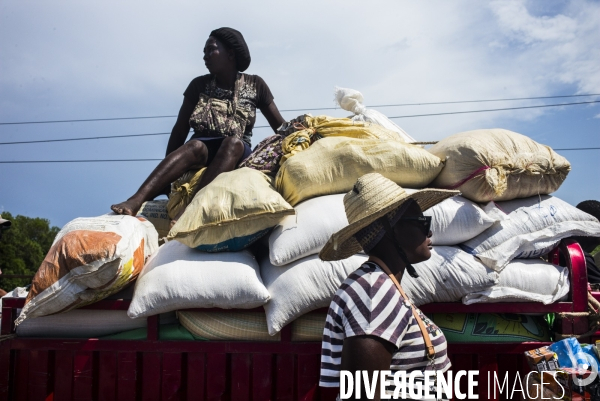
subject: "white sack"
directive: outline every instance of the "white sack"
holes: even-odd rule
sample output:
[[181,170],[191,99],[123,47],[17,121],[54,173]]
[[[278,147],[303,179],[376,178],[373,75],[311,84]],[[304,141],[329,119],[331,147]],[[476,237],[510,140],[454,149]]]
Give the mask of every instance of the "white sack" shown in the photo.
[[[18,337],[49,337],[72,338],[95,338],[118,333],[125,331],[147,327],[147,319],[133,319],[128,317],[126,311],[122,310],[89,310],[77,309],[62,313],[30,319],[27,319],[17,327],[16,332]],[[176,319],[174,312],[161,316],[160,324],[174,323]]]
[[271,299],[264,307],[266,312],[269,334],[274,335],[286,325],[300,316],[306,313],[319,308],[328,307],[334,294],[349,274],[361,266],[368,258],[364,255],[356,255],[344,260],[338,261],[326,262],[319,259],[318,255],[312,255],[282,267],[274,266],[266,257],[261,260],[261,275],[268,290],[271,295]]
[[511,262],[500,272],[498,284],[484,290],[466,295],[462,298],[464,304],[504,302],[541,302],[545,304],[550,304],[558,301],[569,293],[570,286],[569,281],[569,272],[568,268],[550,264],[540,259],[518,259]]
[[447,199],[424,212],[424,216],[432,216],[432,243],[437,246],[452,245],[457,245],[470,239],[478,235],[494,224],[497,220],[488,216],[478,205],[461,196],[457,196]]
[[128,311],[129,318],[137,318],[180,309],[193,308],[233,308],[248,309],[257,307],[266,303],[270,297],[260,277],[258,263],[249,251],[233,252],[209,253],[200,252],[176,241],[170,241],[159,248],[145,266],[136,283],[133,299]]
[[374,123],[392,131],[397,132],[402,140],[409,143],[415,142],[416,140],[408,134],[399,126],[392,121],[386,116],[378,111],[373,109],[368,109],[363,105],[364,99],[361,92],[347,88],[335,87],[335,97],[337,102],[342,109],[355,113],[350,118],[355,121],[364,121]]
[[499,274],[488,268],[471,256],[457,247],[439,246],[433,248],[431,252],[432,256],[429,260],[413,265],[420,277],[415,279],[407,273],[403,275],[401,284],[408,297],[418,306],[434,302],[454,302],[459,301],[467,294],[483,290],[497,283]]
[[296,216],[286,216],[274,229],[269,238],[269,254],[271,263],[276,266],[281,266],[310,255],[318,254],[333,233],[337,232],[348,224],[343,203],[344,194],[335,194],[309,199],[295,206]]
[[464,250],[474,255],[490,268],[500,271],[513,259],[520,258],[526,259],[537,258],[553,249],[561,239],[573,236],[600,236],[600,224],[596,218],[557,198],[548,195],[544,195],[504,202],[497,202],[498,208],[508,215],[508,219],[496,223],[480,235],[460,245]]

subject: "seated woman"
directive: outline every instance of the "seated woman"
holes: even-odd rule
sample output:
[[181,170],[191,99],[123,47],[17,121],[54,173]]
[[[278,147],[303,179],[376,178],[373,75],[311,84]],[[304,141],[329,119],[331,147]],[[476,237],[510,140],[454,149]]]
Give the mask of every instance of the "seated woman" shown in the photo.
[[[405,371],[407,379],[410,372],[438,371],[443,373],[452,366],[447,355],[445,338],[441,330],[420,311],[404,293],[399,284],[405,271],[414,277],[419,277],[413,265],[431,258],[431,217],[425,217],[422,212],[447,198],[456,195],[458,191],[426,189],[410,194],[390,180],[374,172],[360,177],[352,190],[343,198],[349,225],[332,236],[319,255],[324,260],[339,260],[347,258],[363,250],[369,255],[369,260],[348,276],[334,296],[329,308],[323,336],[321,360],[320,387],[340,387],[340,370],[359,371],[367,371],[370,379],[375,371]],[[361,389],[362,399],[367,399],[364,384]],[[373,399],[379,400],[380,390],[378,386]]]
[[[193,79],[184,93],[184,100],[169,139],[166,156],[144,182],[135,194],[126,201],[110,207],[116,214],[136,215],[143,202],[150,200],[163,193],[168,186],[187,171],[193,168],[207,168],[193,194],[207,185],[221,173],[233,170],[239,163],[251,153],[251,143],[252,129],[255,123],[257,107],[261,111],[274,131],[285,122],[273,101],[273,97],[266,83],[259,76],[240,73],[247,69],[251,60],[249,50],[241,33],[231,28],[222,28],[212,31],[204,47],[204,62],[210,74]],[[190,140],[184,144],[191,126],[194,130],[194,134]]]

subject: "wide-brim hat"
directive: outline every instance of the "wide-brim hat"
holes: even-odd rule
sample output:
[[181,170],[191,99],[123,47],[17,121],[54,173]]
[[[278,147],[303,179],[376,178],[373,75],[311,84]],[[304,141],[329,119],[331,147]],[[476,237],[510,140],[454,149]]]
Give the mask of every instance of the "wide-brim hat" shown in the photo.
[[361,251],[362,247],[354,236],[358,231],[368,226],[383,216],[396,209],[410,199],[415,200],[423,212],[424,211],[448,198],[459,194],[460,191],[439,189],[423,189],[409,194],[405,189],[378,173],[369,173],[359,178],[351,191],[344,196],[344,205],[349,225],[332,235],[319,254],[322,260],[329,261],[345,259]]

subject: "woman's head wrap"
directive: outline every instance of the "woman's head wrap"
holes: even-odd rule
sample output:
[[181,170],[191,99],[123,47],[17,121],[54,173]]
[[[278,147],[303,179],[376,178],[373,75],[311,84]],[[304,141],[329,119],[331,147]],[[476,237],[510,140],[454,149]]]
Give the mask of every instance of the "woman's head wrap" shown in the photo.
[[226,46],[234,51],[236,58],[236,68],[241,72],[245,71],[249,67],[251,60],[249,49],[241,33],[235,29],[224,27],[212,31],[210,35],[216,38]]

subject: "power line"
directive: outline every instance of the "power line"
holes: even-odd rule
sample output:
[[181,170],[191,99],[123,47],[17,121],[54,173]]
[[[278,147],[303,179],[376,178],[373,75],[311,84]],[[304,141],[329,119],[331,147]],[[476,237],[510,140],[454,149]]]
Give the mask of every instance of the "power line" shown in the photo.
[[[477,110],[437,113],[399,116],[387,117],[393,119],[417,117],[434,116],[460,114],[488,112],[513,110],[539,108],[554,107],[587,104],[600,103],[600,99],[599,101],[577,102],[546,105],[526,106],[507,108]],[[132,134],[107,136],[87,137],[60,139],[53,139],[29,141],[7,142],[0,142],[0,145],[29,144],[34,143],[62,142],[69,141],[90,140],[135,137],[147,136],[168,135],[171,133],[150,133],[148,134]],[[256,126],[255,129],[262,128],[268,128],[271,126]]]
[[122,138],[129,137],[152,136],[168,135],[171,133],[149,133],[145,134],[136,134],[118,135],[108,136],[86,137],[73,138],[61,139],[55,139],[39,140],[29,141],[7,142],[0,142],[0,145],[23,144],[37,143],[60,142],[70,141],[91,140],[99,139]]
[[[164,159],[109,159],[105,160],[101,159],[96,160],[39,160],[17,161],[0,161],[0,164],[21,164],[44,163],[85,163],[108,162],[131,162],[154,161],[160,161]],[[557,148],[552,150],[559,151],[581,151],[596,150],[600,150],[600,147],[587,147],[583,148]]]
[[[551,96],[531,97],[513,98],[495,99],[473,100],[454,101],[434,102],[413,103],[391,104],[368,106],[372,108],[393,107],[416,106],[431,105],[452,104],[471,103],[509,101],[546,99],[563,98],[581,97],[600,96],[600,94],[582,94],[578,95],[565,95]],[[147,119],[170,118],[178,117],[175,115],[167,115],[163,116],[147,116],[129,117],[107,118],[82,119],[60,120],[33,121],[17,122],[0,122],[0,125],[15,125],[36,124],[59,123],[85,122],[106,121],[128,120]],[[331,110],[341,109],[338,107],[324,107],[322,108],[283,109],[279,112],[306,111]]]
[[404,118],[416,117],[435,116],[446,115],[459,114],[476,113],[485,112],[502,111],[524,109],[540,108],[551,107],[555,107],[586,104],[600,103],[600,101],[588,101],[586,102],[578,102],[546,105],[530,106],[513,107],[509,108],[487,109],[479,110],[450,112],[410,115],[387,117],[391,119]]

